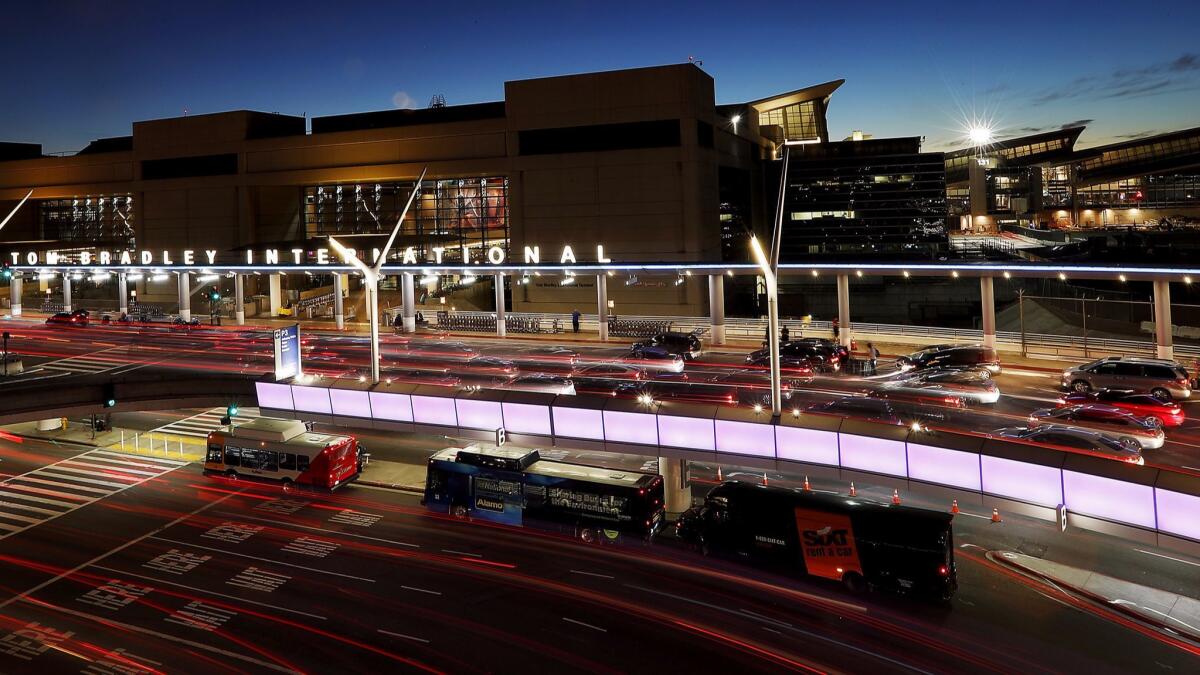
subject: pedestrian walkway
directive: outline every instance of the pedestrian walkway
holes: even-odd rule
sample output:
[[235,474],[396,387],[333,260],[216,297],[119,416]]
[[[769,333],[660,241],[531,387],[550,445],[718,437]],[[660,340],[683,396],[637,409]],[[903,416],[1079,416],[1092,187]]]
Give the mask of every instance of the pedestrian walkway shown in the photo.
[[156,458],[133,457],[115,452],[97,449],[12,477],[0,483],[0,540],[53,519],[184,466],[187,462]]
[[1000,551],[989,554],[989,558],[1032,576],[1048,581],[1075,594],[1159,627],[1166,628],[1200,641],[1200,600],[1123,580],[1048,560],[1010,551]]
[[84,355],[66,358],[41,364],[40,367],[47,370],[53,370],[66,372],[74,374],[100,374],[121,367],[129,365],[126,361],[110,358],[96,356],[95,354]]
[[[209,433],[221,427],[221,420],[227,413],[227,408],[218,407],[150,430],[154,432],[206,439]],[[261,417],[258,408],[239,408],[237,417],[232,420],[235,427],[243,425]]]

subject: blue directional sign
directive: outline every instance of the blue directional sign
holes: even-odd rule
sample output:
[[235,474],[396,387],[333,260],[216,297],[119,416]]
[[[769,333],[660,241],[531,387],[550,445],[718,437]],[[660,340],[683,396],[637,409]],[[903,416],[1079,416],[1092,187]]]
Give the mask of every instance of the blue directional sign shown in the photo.
[[297,377],[302,374],[301,361],[301,350],[299,332],[299,323],[289,327],[273,330],[274,345],[275,375],[276,381],[282,381],[291,378]]

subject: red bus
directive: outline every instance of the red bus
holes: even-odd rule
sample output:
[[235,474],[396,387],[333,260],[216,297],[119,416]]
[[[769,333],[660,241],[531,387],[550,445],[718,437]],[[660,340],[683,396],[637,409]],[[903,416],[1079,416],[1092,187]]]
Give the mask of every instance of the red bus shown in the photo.
[[282,482],[285,489],[295,485],[332,490],[359,477],[364,461],[360,447],[355,437],[312,432],[303,421],[266,418],[258,418],[244,425],[222,427],[208,434],[206,461],[204,465],[204,475],[220,475],[230,479],[247,478]]

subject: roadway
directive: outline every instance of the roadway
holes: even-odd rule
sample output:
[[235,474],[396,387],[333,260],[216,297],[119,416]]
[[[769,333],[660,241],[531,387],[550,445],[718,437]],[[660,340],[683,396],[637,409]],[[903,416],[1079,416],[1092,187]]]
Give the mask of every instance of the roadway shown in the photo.
[[[26,372],[9,378],[10,383],[53,380],[67,383],[72,376],[121,373],[137,370],[180,370],[258,375],[274,367],[269,330],[232,327],[205,327],[193,329],[93,325],[87,328],[50,327],[36,321],[12,320],[3,323],[11,335],[10,350],[24,356]],[[415,337],[385,335],[382,342],[382,376],[388,380],[448,386],[500,387],[517,372],[570,376],[577,368],[606,363],[627,363],[628,344],[557,342],[575,356],[549,355],[536,350],[555,345],[551,335],[537,341],[429,336]],[[981,434],[1027,423],[1030,412],[1055,405],[1059,395],[1057,371],[1010,364],[996,380],[1003,395],[997,404],[961,410],[933,407],[946,415],[944,428]],[[346,333],[306,332],[304,338],[305,372],[328,378],[362,378],[367,372],[369,349],[366,337]],[[1200,402],[1190,401],[1183,404],[1189,419],[1180,427],[1167,429],[1164,448],[1144,452],[1147,464],[1200,472],[1200,413]],[[686,364],[684,390],[701,398],[729,405],[723,398],[727,390],[709,382],[715,377],[743,370],[746,350],[734,347],[709,350],[699,360]],[[818,375],[809,383],[793,383],[785,407],[799,409],[843,396],[861,396],[878,387],[878,380],[849,374]],[[474,364],[462,354],[438,346],[440,340],[467,343],[476,354],[516,361],[518,371],[508,372],[494,363]],[[593,388],[611,391],[627,381],[602,377],[592,380]],[[680,376],[650,367],[651,377],[669,379],[678,388]],[[886,378],[889,365],[879,371]]]
[[[1129,627],[1100,610],[1076,607],[1052,590],[1011,574],[986,560],[982,552],[1037,535],[1016,524],[993,525],[973,518],[956,521],[960,591],[948,608],[885,595],[851,596],[836,586],[775,575],[728,560],[704,558],[665,539],[652,544],[587,545],[552,534],[454,520],[422,509],[413,495],[352,485],[335,494],[283,493],[276,487],[203,478],[195,465],[177,466],[149,478],[129,473],[150,460],[117,457],[107,478],[130,484],[68,513],[0,538],[4,575],[0,587],[0,671],[117,673],[166,672],[418,671],[583,672],[769,671],[874,672],[1128,672],[1195,670],[1195,650],[1166,635]],[[64,449],[34,441],[0,441],[5,458],[16,452],[47,467],[61,462]]]

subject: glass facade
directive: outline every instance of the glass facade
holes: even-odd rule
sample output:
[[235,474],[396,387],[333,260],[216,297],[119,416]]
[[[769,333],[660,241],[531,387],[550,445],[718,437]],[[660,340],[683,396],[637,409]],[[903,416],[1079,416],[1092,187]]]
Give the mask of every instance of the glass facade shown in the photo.
[[787,261],[816,255],[839,254],[865,256],[902,252],[935,251],[947,245],[947,205],[944,160],[942,153],[914,153],[878,155],[850,154],[839,156],[838,147],[853,152],[848,142],[805,147],[805,152],[791,158],[786,185],[785,219],[781,255]]
[[[402,227],[396,243],[399,248],[414,246],[420,259],[433,259],[432,247],[446,247],[444,261],[460,260],[461,246],[489,248],[496,245],[508,251],[509,234],[508,183],[506,176],[480,178],[427,180]],[[311,238],[335,235],[389,234],[413,189],[414,181],[402,182],[325,185],[305,187],[303,208],[306,234]]]
[[1159,141],[1148,141],[1144,143],[1116,148],[1102,152],[1098,155],[1086,158],[1079,162],[1080,169],[1085,172],[1117,165],[1143,162],[1183,155],[1200,153],[1200,134],[1192,136]]
[[810,100],[759,113],[759,126],[775,125],[783,128],[785,140],[816,140],[820,138],[820,114],[817,108],[817,102]]
[[136,248],[134,225],[133,197],[128,195],[104,195],[62,199],[42,200],[39,204],[39,219],[42,239],[93,244],[109,244],[127,248]]
[[1084,208],[1106,208],[1133,207],[1153,209],[1163,208],[1200,207],[1200,175],[1153,175],[1094,185],[1079,189],[1077,193],[1080,206]]

